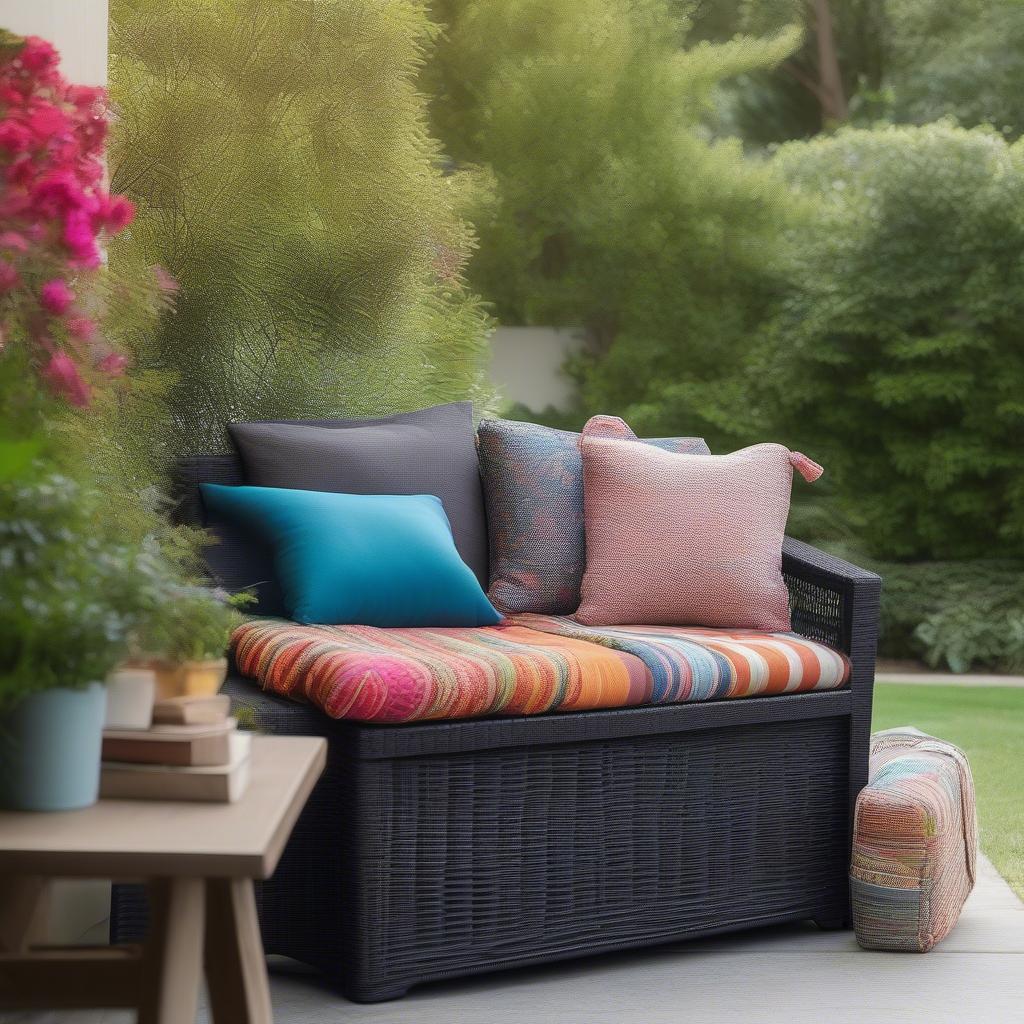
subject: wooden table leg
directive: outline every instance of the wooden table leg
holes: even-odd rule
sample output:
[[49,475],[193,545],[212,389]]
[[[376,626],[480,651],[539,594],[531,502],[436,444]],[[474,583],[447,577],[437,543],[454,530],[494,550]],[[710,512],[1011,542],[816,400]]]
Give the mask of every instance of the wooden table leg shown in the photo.
[[138,1024],[195,1024],[203,955],[203,932],[205,889],[203,879],[156,879],[149,884],[150,919],[149,930],[143,953],[144,989],[138,1016]]
[[218,1024],[272,1024],[272,1013],[266,965],[258,921],[252,880],[244,879],[209,879],[206,885],[205,970],[213,1020]]
[[48,908],[47,896],[49,888],[48,880],[37,876],[0,876],[0,953],[16,953],[28,949],[33,943],[43,941],[44,937],[46,912]]

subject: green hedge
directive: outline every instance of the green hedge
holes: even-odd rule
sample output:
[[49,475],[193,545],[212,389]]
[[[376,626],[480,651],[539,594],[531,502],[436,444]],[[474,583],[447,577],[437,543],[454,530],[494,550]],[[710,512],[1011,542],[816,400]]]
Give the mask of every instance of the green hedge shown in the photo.
[[858,522],[858,542],[875,558],[901,561],[1024,556],[1024,391],[1024,148],[983,129],[965,130],[941,123],[923,127],[850,130],[781,148],[774,163],[806,208],[790,229],[787,248],[788,281],[751,364],[745,400],[759,412],[758,427],[767,435],[804,449],[826,466],[839,501]]
[[887,657],[921,659],[932,667],[959,672],[982,669],[1014,673],[1024,673],[1024,561],[983,561],[907,564],[879,564],[874,567],[884,576],[880,653]]

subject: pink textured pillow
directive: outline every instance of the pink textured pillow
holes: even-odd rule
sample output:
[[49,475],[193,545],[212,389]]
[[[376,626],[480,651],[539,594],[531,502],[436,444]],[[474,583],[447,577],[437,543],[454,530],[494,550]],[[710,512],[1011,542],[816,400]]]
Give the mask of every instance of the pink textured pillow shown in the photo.
[[576,620],[587,625],[637,624],[692,625],[783,631],[790,629],[787,589],[781,574],[781,557],[794,466],[810,482],[823,471],[807,457],[776,444],[760,444],[723,456],[672,453],[620,438],[595,435],[587,424],[580,441],[583,465],[586,563]]

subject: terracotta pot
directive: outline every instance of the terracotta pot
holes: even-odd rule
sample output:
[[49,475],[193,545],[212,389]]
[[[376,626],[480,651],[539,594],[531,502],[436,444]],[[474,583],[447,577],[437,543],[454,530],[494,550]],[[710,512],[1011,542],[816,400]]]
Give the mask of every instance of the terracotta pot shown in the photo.
[[154,661],[149,664],[156,675],[156,696],[157,700],[183,696],[209,696],[217,693],[225,681],[227,672],[227,659],[222,657],[217,659],[177,662]]

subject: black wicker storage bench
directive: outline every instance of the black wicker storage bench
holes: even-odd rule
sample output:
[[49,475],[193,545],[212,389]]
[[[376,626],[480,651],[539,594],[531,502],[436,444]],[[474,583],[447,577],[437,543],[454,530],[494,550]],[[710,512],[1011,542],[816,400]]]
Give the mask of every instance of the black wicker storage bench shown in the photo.
[[[670,706],[390,726],[333,721],[317,709],[263,693],[251,681],[232,676],[226,690],[257,730],[327,736],[329,765],[298,823],[276,874],[258,893],[265,949],[316,966],[352,1000],[394,999],[423,981],[810,918],[827,928],[849,923],[848,875],[853,802],[866,780],[880,581],[878,577],[795,541],[786,541],[783,570],[791,596],[794,630],[849,654],[853,668],[848,689]],[[240,482],[228,457],[194,460],[186,465],[185,518],[204,523],[195,481]],[[113,932],[121,942],[143,929],[146,909],[138,889],[119,886],[114,897]],[[246,553],[225,544],[211,550],[211,570],[229,588],[253,580]]]

